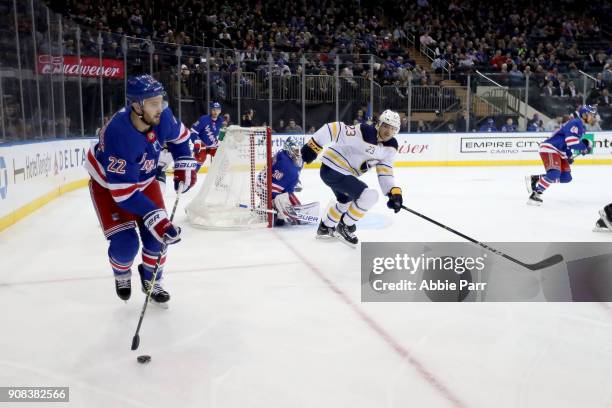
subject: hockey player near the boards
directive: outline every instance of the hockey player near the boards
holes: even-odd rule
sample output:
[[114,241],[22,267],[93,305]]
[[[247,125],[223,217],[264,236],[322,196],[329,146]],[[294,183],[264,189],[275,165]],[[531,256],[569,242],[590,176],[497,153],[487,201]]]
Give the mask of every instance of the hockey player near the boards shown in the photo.
[[174,160],[174,190],[182,189],[184,193],[196,183],[196,162],[191,153],[188,129],[176,119],[164,100],[166,94],[162,84],[149,75],[140,75],[129,79],[127,83],[127,106],[116,113],[99,134],[99,141],[88,153],[85,166],[91,177],[89,184],[92,200],[104,234],[109,243],[108,254],[111,267],[114,273],[117,296],[126,301],[131,296],[131,266],[139,250],[139,235],[142,242],[142,262],[138,267],[143,291],[147,292],[151,287],[151,298],[154,303],[165,304],[171,296],[160,284],[166,259],[165,253],[161,256],[156,282],[152,282],[154,268],[163,243],[170,244],[180,242],[182,230],[171,223],[164,208],[163,196],[155,176],[159,155],[165,142]]
[[596,109],[589,105],[583,105],[578,112],[581,118],[575,118],[571,119],[567,122],[549,138],[540,144],[539,153],[545,168],[547,174],[526,176],[526,182],[527,188],[530,194],[527,204],[532,205],[540,205],[543,203],[542,196],[545,191],[552,183],[569,183],[572,179],[570,166],[573,161],[573,150],[579,151],[581,155],[588,154],[593,150],[588,139],[582,139],[585,133],[585,124],[594,124],[596,117]]
[[400,127],[400,119],[398,113],[386,109],[380,116],[376,126],[361,124],[353,126],[338,122],[328,123],[315,132],[312,137],[302,148],[302,157],[305,163],[313,162],[325,146],[330,145],[323,154],[320,173],[322,181],[331,188],[337,200],[330,206],[320,223],[317,233],[317,238],[338,237],[350,245],[355,245],[359,242],[356,234],[356,224],[378,200],[378,191],[367,186],[359,177],[375,166],[381,190],[388,198],[387,206],[397,213],[402,209],[402,193],[393,176],[393,161],[398,148],[398,143],[395,137]]

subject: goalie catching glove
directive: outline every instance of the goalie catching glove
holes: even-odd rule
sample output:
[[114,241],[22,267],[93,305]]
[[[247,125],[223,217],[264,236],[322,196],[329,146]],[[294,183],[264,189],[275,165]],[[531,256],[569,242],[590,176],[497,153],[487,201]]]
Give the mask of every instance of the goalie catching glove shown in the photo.
[[306,144],[302,146],[301,151],[301,156],[304,162],[308,164],[312,163],[316,159],[318,155],[322,150],[322,147],[317,144],[315,140],[311,138]]
[[168,218],[166,211],[162,209],[157,209],[146,214],[143,218],[144,225],[155,238],[160,242],[168,245],[176,243],[181,240],[180,233],[181,235],[181,229],[173,225]]
[[190,188],[194,186],[197,180],[197,161],[192,157],[184,156],[175,161],[174,170],[174,185],[175,191],[183,193],[187,192]]
[[387,207],[391,209],[396,213],[397,213],[401,210],[403,203],[402,192],[400,188],[398,187],[393,187],[388,194],[388,198]]

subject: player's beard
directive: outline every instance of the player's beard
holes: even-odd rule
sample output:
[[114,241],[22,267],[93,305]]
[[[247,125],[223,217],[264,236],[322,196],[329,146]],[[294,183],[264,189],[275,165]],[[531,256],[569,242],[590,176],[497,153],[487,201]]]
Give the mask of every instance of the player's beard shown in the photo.
[[155,126],[159,124],[160,122],[161,112],[153,115],[147,114],[149,113],[144,112],[142,119],[147,125],[151,126]]

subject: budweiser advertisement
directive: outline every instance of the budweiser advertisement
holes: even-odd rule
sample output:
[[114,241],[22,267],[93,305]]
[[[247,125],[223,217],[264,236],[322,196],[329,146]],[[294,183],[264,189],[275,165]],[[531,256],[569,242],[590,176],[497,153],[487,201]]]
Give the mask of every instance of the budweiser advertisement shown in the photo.
[[39,74],[59,74],[63,71],[64,75],[69,76],[79,76],[79,72],[84,77],[101,77],[112,79],[123,79],[125,74],[124,66],[122,60],[103,58],[100,65],[100,59],[93,57],[82,57],[80,65],[77,56],[64,56],[64,57],[48,55],[39,55],[38,60],[37,69]]

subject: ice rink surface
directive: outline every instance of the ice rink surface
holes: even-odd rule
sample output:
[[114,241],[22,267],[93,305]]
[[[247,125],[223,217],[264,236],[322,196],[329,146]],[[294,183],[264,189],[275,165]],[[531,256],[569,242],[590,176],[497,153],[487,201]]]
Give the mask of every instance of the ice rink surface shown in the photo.
[[[139,351],[129,349],[144,297],[134,274],[132,299],[126,304],[117,298],[106,254],[107,247],[85,188],[63,195],[0,234],[0,386],[70,386],[70,403],[48,406],[99,407],[335,407],[591,407],[612,407],[612,306],[600,303],[361,303],[360,298],[360,252],[339,243],[314,240],[315,226],[232,232],[210,232],[189,227],[182,209],[196,194],[199,187],[183,196],[175,221],[183,227],[183,241],[169,249],[164,283],[172,297],[169,310],[149,307],[143,325]],[[612,235],[591,233],[598,209],[612,201],[612,166],[575,166],[573,183],[553,186],[545,193],[543,207],[527,207],[523,175],[540,172],[540,167],[426,168],[396,168],[406,205],[481,241],[612,241]],[[360,241],[459,241],[463,239],[406,212],[392,214],[382,197],[358,228]],[[324,207],[332,197],[315,170],[304,170],[302,202],[320,201]],[[150,354],[153,360],[147,366],[136,363],[136,355]],[[378,185],[374,173],[363,178],[371,186]],[[174,195],[168,187],[167,205],[171,205]],[[46,405],[21,403],[17,407],[38,407]]]

